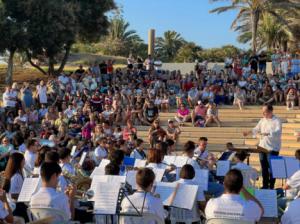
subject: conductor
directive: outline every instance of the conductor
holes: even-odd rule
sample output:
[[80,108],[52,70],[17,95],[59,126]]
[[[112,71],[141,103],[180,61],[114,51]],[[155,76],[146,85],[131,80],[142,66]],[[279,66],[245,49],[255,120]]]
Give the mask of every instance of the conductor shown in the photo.
[[244,137],[251,134],[255,137],[258,136],[259,138],[259,146],[267,149],[270,153],[260,153],[259,156],[261,165],[263,181],[263,189],[274,189],[275,181],[270,171],[270,156],[278,156],[281,146],[281,141],[282,125],[280,119],[273,114],[273,109],[272,105],[264,105],[262,109],[263,114],[263,118],[259,121],[255,128],[250,131],[243,132]]

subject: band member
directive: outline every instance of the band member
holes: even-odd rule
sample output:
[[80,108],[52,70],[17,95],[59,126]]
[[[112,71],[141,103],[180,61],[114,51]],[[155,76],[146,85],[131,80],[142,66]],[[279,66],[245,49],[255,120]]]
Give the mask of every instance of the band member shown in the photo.
[[250,131],[243,132],[243,135],[246,136],[252,133],[254,137],[255,136],[259,135],[260,139],[258,145],[268,150],[270,153],[260,153],[259,158],[260,156],[260,161],[262,170],[263,184],[263,189],[274,189],[275,181],[270,172],[270,156],[278,156],[281,146],[281,141],[282,125],[280,119],[273,115],[273,109],[272,105],[266,105],[262,107],[263,117],[254,128]]

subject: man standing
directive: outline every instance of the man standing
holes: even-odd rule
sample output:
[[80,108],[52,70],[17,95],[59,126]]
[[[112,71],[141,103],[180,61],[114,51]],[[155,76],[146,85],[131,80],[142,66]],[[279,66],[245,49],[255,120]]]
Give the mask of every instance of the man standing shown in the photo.
[[282,125],[280,119],[273,115],[273,109],[272,105],[264,105],[263,108],[263,117],[252,131],[244,132],[243,131],[243,135],[246,136],[252,133],[254,137],[255,136],[259,135],[260,138],[258,146],[268,149],[269,153],[260,153],[259,158],[260,156],[260,161],[262,170],[263,184],[263,189],[274,189],[275,181],[270,172],[270,156],[278,156],[281,146],[281,141]]

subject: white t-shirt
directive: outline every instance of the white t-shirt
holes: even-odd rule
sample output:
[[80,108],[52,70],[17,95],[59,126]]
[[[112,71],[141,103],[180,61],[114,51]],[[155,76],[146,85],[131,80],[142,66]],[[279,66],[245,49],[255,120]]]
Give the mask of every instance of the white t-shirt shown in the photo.
[[9,193],[12,194],[19,194],[21,191],[24,179],[23,178],[21,174],[19,173],[15,173],[11,178],[10,182],[10,186]]
[[[132,195],[128,196],[129,199],[136,208],[141,212],[141,211],[143,207],[143,212],[154,214],[163,219],[165,218],[164,207],[163,209],[163,204],[160,198],[155,197],[150,193],[141,192],[137,191]],[[121,204],[122,212],[136,212],[135,210],[127,198],[124,198]],[[128,219],[126,222],[127,217],[124,217],[125,222],[123,223],[130,223]]]
[[38,97],[39,95],[39,100],[41,104],[46,104],[47,102],[47,86],[43,85],[45,86],[38,85],[36,89],[37,89]]
[[95,154],[96,158],[107,158],[108,154],[107,150],[101,147],[102,146],[97,146],[99,147],[96,147],[94,151],[94,156]]
[[285,212],[281,218],[281,223],[284,224],[299,224],[300,222],[299,210],[300,206],[300,198],[298,198],[293,201],[288,204],[290,205],[286,208]]
[[37,154],[32,152],[28,150],[26,150],[24,155],[25,161],[25,166],[31,170],[31,172],[34,168],[34,164],[36,159]]
[[5,91],[3,94],[3,106],[6,107],[14,107],[16,106],[17,92],[15,91]]
[[71,213],[70,209],[69,200],[67,196],[63,193],[62,192],[58,192],[53,188],[51,188],[41,187],[38,192],[34,194],[31,198],[30,203],[30,208],[48,207],[57,209],[64,212],[68,218],[69,219],[71,219]]
[[207,219],[216,218],[222,218],[235,219],[254,222],[259,220],[261,216],[261,212],[260,208],[255,202],[250,200],[248,201],[244,200],[240,195],[228,194],[223,194],[223,195],[217,198],[210,199],[207,204],[205,210],[206,217]]
[[289,179],[288,177],[286,184],[292,189],[287,190],[286,194],[288,198],[295,198],[298,194],[298,193],[300,190],[300,170],[299,170],[293,174]]

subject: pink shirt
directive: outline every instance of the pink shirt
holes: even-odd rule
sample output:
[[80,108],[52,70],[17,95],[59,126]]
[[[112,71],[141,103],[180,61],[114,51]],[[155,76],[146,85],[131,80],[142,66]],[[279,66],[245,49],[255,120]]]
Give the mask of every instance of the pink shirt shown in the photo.
[[183,110],[182,109],[178,109],[177,113],[181,115],[182,116],[184,116],[189,115],[189,111],[187,108]]

